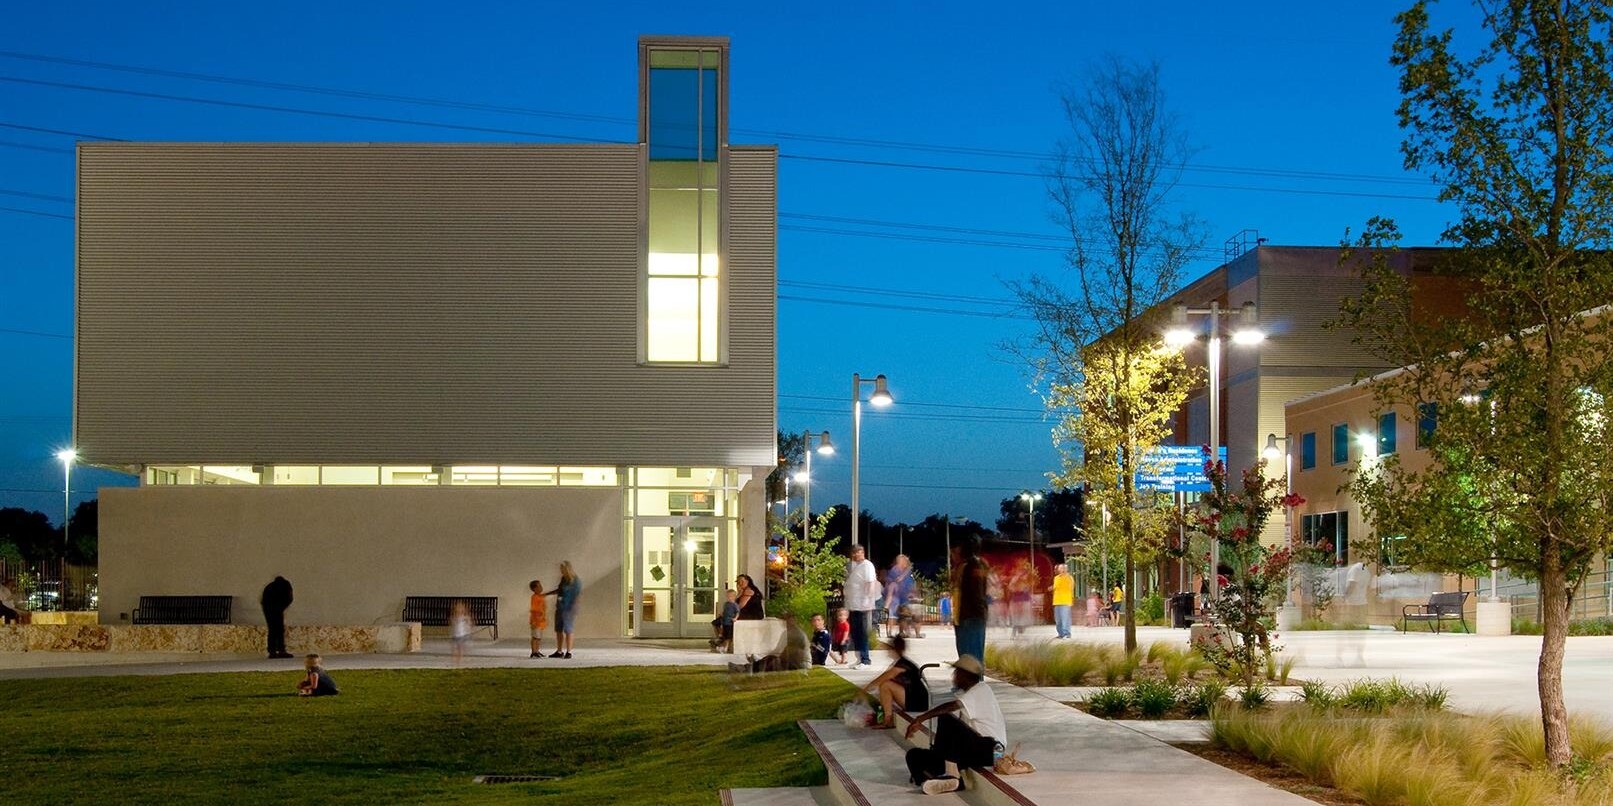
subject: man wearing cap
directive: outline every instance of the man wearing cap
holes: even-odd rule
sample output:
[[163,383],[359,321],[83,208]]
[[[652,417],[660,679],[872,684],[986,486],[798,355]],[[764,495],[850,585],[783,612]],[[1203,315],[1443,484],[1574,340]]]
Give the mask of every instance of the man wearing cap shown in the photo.
[[993,692],[983,681],[984,669],[979,659],[971,655],[963,655],[953,665],[953,681],[957,691],[955,699],[916,716],[905,732],[908,739],[928,720],[939,717],[930,748],[911,748],[905,756],[911,779],[927,794],[938,794],[962,790],[961,768],[989,768],[1006,748],[1007,736],[1005,722]]

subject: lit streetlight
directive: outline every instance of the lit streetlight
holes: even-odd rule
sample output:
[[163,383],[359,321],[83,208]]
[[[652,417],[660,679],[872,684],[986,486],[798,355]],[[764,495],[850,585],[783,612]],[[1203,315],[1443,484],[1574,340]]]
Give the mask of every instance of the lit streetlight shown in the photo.
[[[71,511],[70,500],[70,485],[71,469],[78,456],[77,451],[71,447],[59,451],[55,454],[56,458],[63,463],[64,474],[63,523],[63,533],[64,537],[63,552],[64,562],[70,545],[69,536],[69,528]],[[58,609],[65,608],[65,577],[59,589]]]
[[1035,574],[1035,530],[1034,515],[1035,503],[1043,498],[1041,493],[1033,493],[1027,491],[1018,497],[1027,502],[1029,510],[1029,541],[1030,545],[1029,556],[1031,573]]
[[[887,407],[894,401],[889,391],[886,375],[879,373],[874,379],[865,379],[854,372],[852,393],[853,413],[852,474],[851,505],[852,512],[851,531],[851,545],[860,545],[860,430],[862,407],[862,388],[865,384],[873,386],[868,402],[877,407]],[[871,547],[864,547],[868,559],[872,560]]]
[[[1220,446],[1221,318],[1226,317],[1237,317],[1238,329],[1233,332],[1232,339],[1235,344],[1250,346],[1258,345],[1266,337],[1259,327],[1258,312],[1254,303],[1246,302],[1238,309],[1223,309],[1218,301],[1212,301],[1208,308],[1191,308],[1180,303],[1172,307],[1171,328],[1163,335],[1167,344],[1174,347],[1184,347],[1196,340],[1198,334],[1190,326],[1190,316],[1206,316],[1209,322],[1207,359],[1209,418],[1211,461],[1219,461]],[[1211,600],[1219,599],[1219,540],[1212,540],[1210,548],[1211,556],[1209,573]]]
[[1293,556],[1295,545],[1291,523],[1292,469],[1293,460],[1291,448],[1291,436],[1286,434],[1280,438],[1274,433],[1269,433],[1263,453],[1264,458],[1270,461],[1276,461],[1279,457],[1284,459],[1285,496],[1284,501],[1284,531],[1290,554],[1290,563],[1288,575],[1288,599],[1280,609],[1279,616],[1280,629],[1288,629],[1299,620],[1293,608],[1297,607],[1295,581],[1292,569]]
[[796,480],[803,490],[803,516],[802,531],[804,540],[809,540],[811,519],[810,514],[811,469],[812,455],[814,451],[812,443],[815,436],[819,439],[816,452],[826,456],[832,455],[835,451],[828,430],[816,435],[811,430],[803,432],[803,445],[804,463],[803,470],[796,474]]

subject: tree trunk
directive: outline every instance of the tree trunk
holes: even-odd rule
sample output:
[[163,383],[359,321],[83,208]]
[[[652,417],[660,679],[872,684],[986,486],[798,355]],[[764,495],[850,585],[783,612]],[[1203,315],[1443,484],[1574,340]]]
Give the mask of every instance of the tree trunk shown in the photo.
[[1555,538],[1547,538],[1547,544],[1543,549],[1540,591],[1544,632],[1538,668],[1537,681],[1544,733],[1546,760],[1552,767],[1563,768],[1570,762],[1571,752],[1568,719],[1563,694],[1562,673],[1569,616],[1567,580]]
[[1134,582],[1135,572],[1134,546],[1128,545],[1125,561],[1125,580],[1123,586],[1124,594],[1123,598],[1125,611],[1124,626],[1125,634],[1124,638],[1125,650],[1128,654],[1137,651],[1138,647],[1136,628],[1136,594]]

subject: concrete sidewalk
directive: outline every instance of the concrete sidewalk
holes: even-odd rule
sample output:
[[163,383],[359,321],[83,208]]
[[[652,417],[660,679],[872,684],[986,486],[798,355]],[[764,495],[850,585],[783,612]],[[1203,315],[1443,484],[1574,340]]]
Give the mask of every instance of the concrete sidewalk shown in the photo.
[[[1037,773],[1005,779],[1030,801],[1039,804],[1064,804],[1089,801],[1110,806],[1154,806],[1165,792],[1193,793],[1192,802],[1206,806],[1301,806],[1311,802],[1205,760],[1121,724],[1093,717],[1029,689],[992,679],[990,685],[1003,712],[1011,745],[1019,745],[1019,755],[1037,766]],[[909,642],[909,657],[921,664],[955,659],[951,633],[931,630],[926,638]],[[890,663],[885,653],[875,652],[874,663],[861,670],[830,667],[854,685],[864,686]],[[929,670],[926,679],[937,699],[950,699],[950,667]],[[893,751],[888,762],[901,770],[902,754]]]

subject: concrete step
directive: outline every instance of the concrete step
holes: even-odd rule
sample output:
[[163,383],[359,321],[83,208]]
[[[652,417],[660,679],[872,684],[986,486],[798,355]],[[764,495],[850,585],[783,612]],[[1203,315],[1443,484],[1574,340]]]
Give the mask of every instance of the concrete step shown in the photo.
[[738,788],[720,790],[721,806],[835,806],[838,802],[826,787],[779,787],[775,788]]
[[897,731],[879,731],[862,728],[849,728],[839,720],[811,720],[798,723],[828,768],[828,789],[842,806],[918,806],[925,803],[934,806],[959,805],[969,802],[957,794],[927,796],[910,782],[905,763],[905,747],[896,740]]

